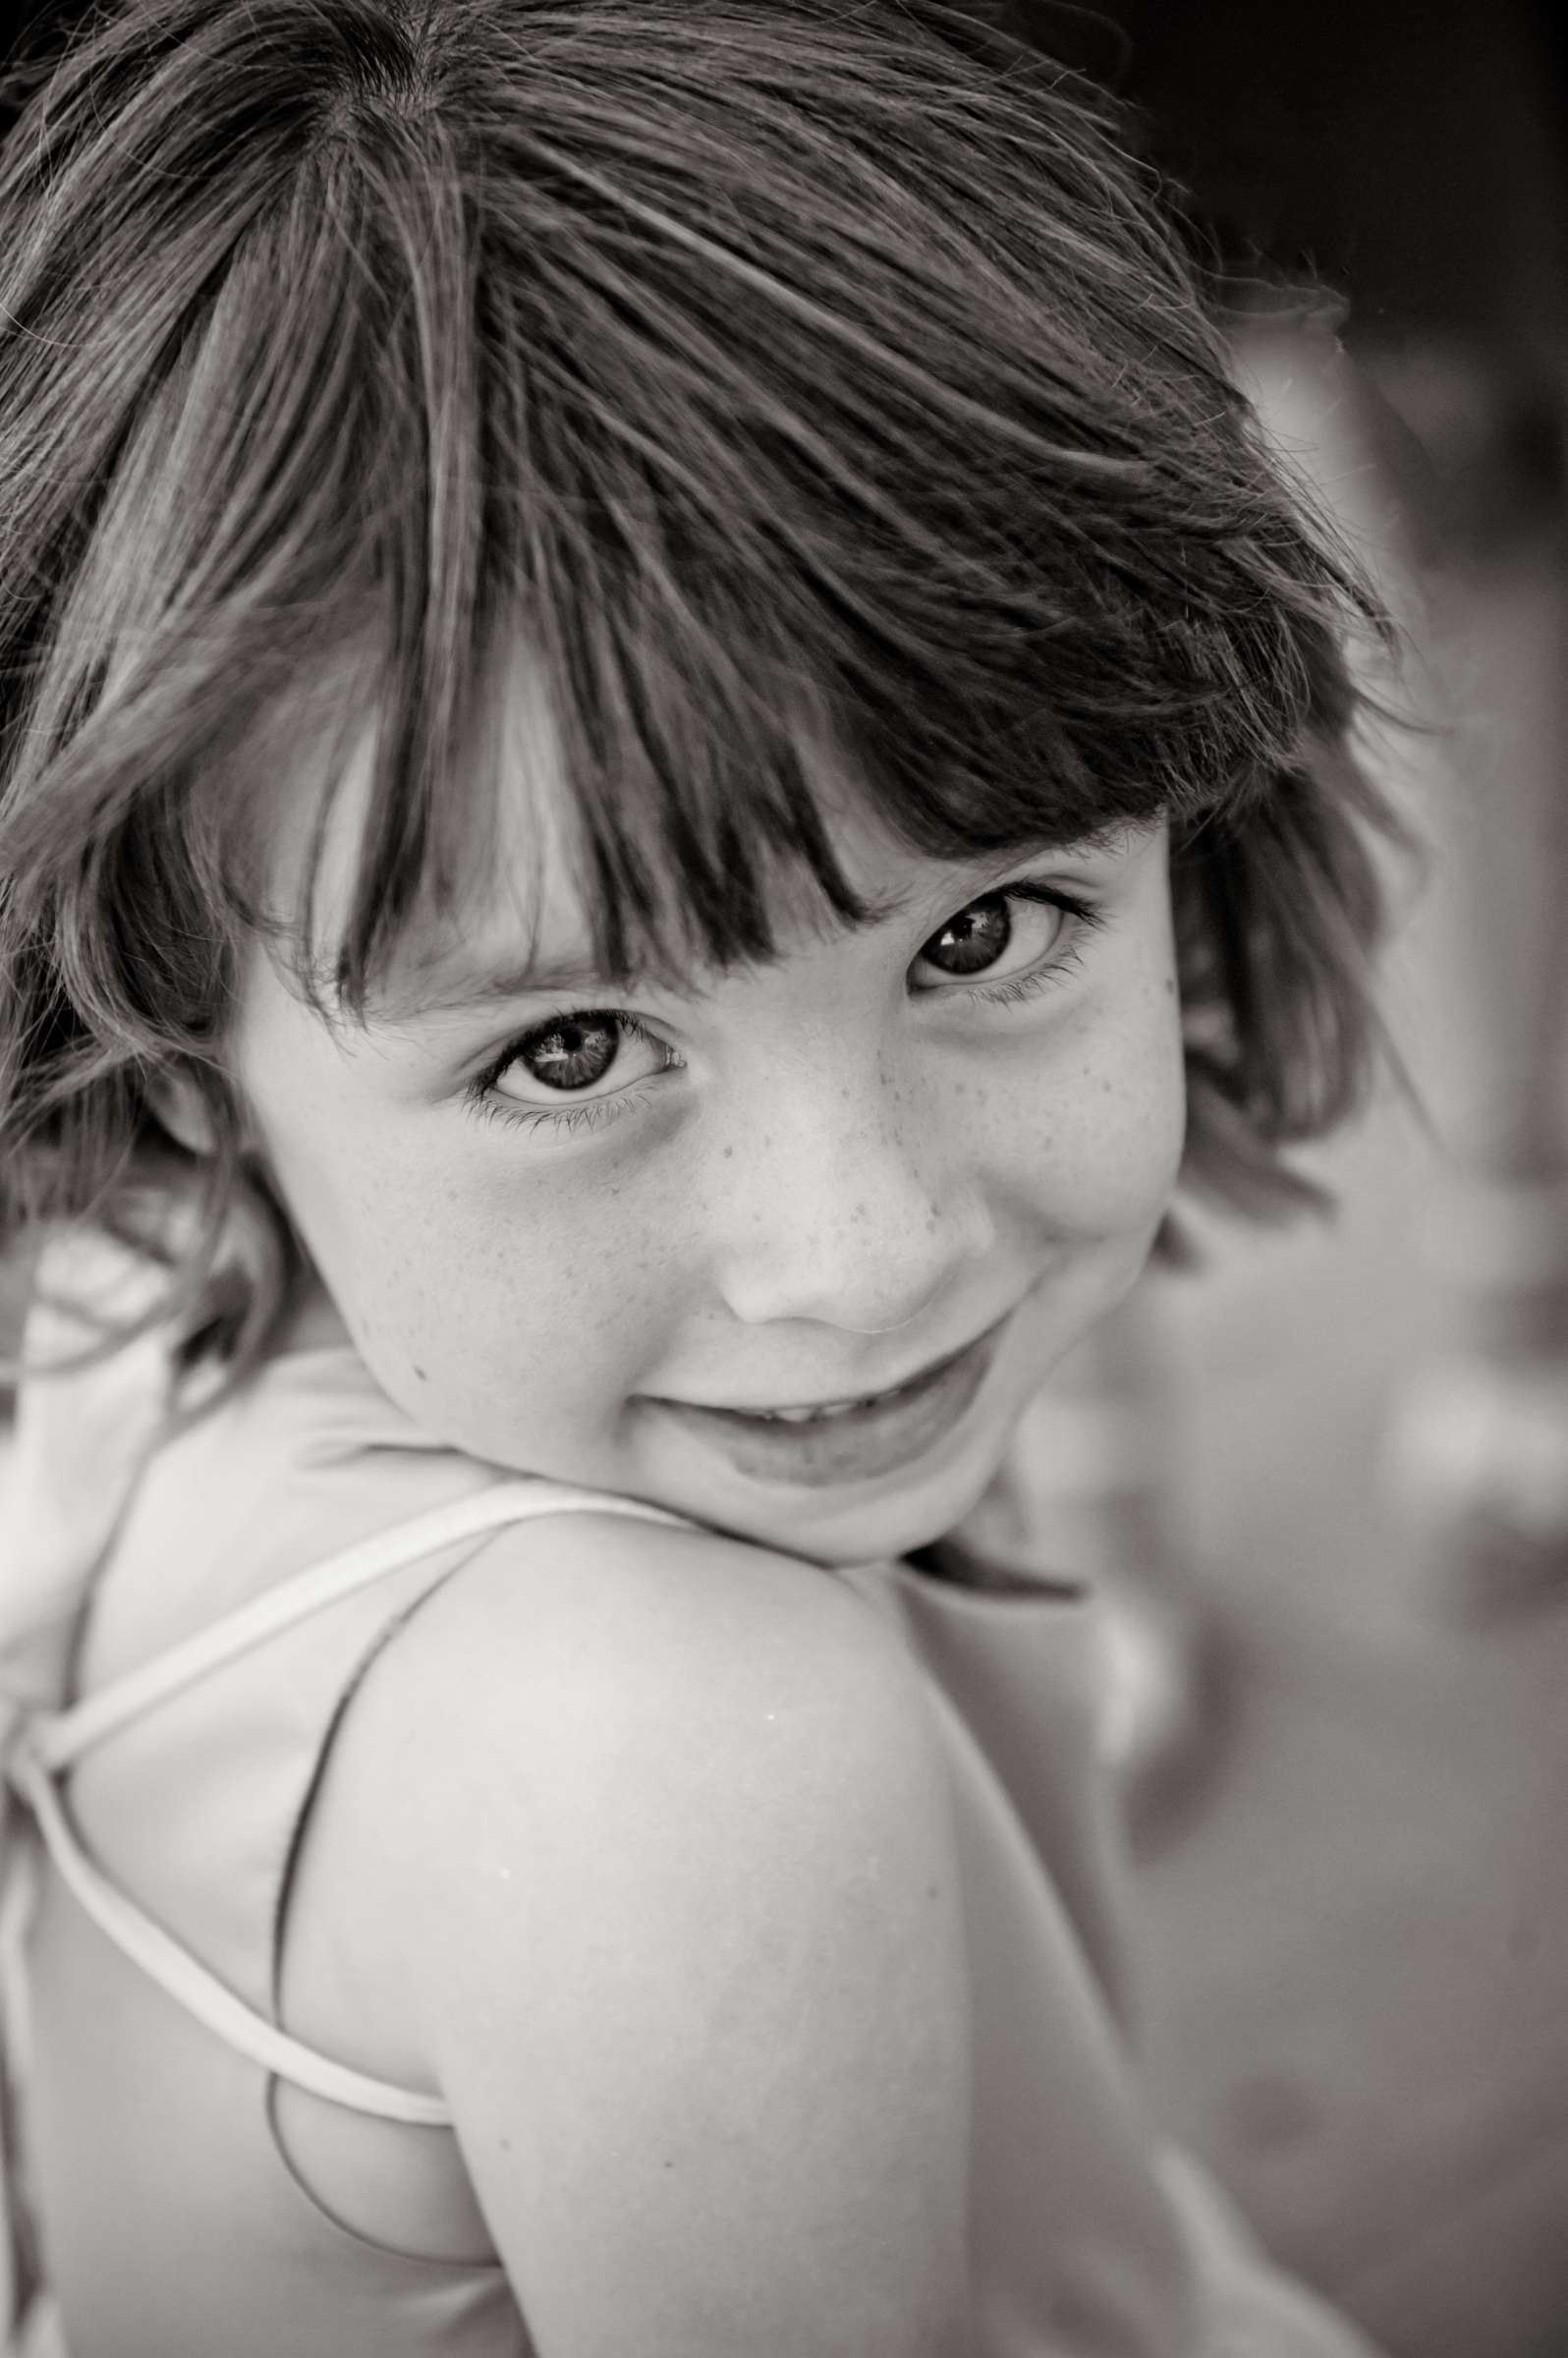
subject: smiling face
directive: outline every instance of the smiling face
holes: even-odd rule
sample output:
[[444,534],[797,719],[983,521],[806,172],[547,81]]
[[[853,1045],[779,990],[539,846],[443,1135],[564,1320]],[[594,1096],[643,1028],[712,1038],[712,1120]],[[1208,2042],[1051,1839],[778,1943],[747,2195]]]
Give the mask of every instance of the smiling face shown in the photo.
[[[532,878],[528,926],[511,891],[480,896],[448,941],[420,940],[364,1026],[325,1024],[257,945],[231,1038],[232,1069],[256,1141],[326,1292],[313,1331],[346,1330],[383,1390],[427,1432],[495,1464],[644,1497],[703,1522],[824,1562],[869,1561],[932,1540],[963,1517],[990,1479],[1020,1414],[1057,1359],[1133,1282],[1170,1199],[1184,1137],[1182,1051],[1162,827],[980,866],[917,857],[846,806],[833,831],[849,876],[875,907],[871,922],[847,929],[803,906],[779,927],[779,956],[759,965],[695,975],[684,988],[595,980],[560,844],[540,843],[550,755],[536,719],[514,698],[515,755],[532,786],[501,818],[495,875]],[[346,895],[370,755],[362,742],[344,774],[320,872],[327,920]],[[273,842],[275,885],[291,891],[306,854],[317,786],[296,766]]]

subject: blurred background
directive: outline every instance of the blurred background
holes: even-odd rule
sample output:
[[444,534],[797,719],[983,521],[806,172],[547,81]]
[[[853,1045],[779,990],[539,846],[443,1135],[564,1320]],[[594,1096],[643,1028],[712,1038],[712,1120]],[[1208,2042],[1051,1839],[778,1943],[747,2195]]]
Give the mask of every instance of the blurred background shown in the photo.
[[1336,1191],[1337,1216],[1270,1234],[1204,1221],[1199,1274],[1150,1276],[1121,1321],[1072,1364],[1028,1425],[998,1513],[1043,1556],[1096,1571],[1111,1601],[1106,1738],[1126,1786],[1146,1955],[1148,2070],[1167,2118],[1228,2184],[1277,2254],[1359,2317],[1395,2358],[1560,2358],[1568,2349],[1568,1023],[1567,50],[1557,18],[1508,0],[1142,0],[1036,15],[1049,44],[1145,106],[1151,152],[1183,182],[1237,311],[1237,357],[1276,436],[1368,551],[1413,641],[1400,700],[1422,726],[1388,734],[1376,757],[1427,848],[1391,873],[1399,919],[1388,967],[1388,1017],[1419,1102],[1386,1081],[1363,1123],[1306,1162]]
[[[1421,725],[1388,733],[1376,752],[1427,850],[1390,872],[1399,916],[1387,973],[1390,1024],[1416,1097],[1386,1082],[1355,1131],[1306,1159],[1337,1196],[1337,1215],[1269,1234],[1197,1217],[1198,1274],[1157,1274],[1038,1404],[989,1512],[1003,1544],[1098,1576],[1108,1597],[1105,1742],[1125,1789],[1146,1957],[1148,2070],[1169,2123],[1216,2168],[1278,2255],[1359,2316],[1395,2358],[1561,2358],[1568,2349],[1568,47],[1553,16],[1513,0],[1120,0],[1110,7],[1027,9],[1040,41],[1142,105],[1151,153],[1183,183],[1235,314],[1237,360],[1279,442],[1366,548],[1412,639],[1400,702]],[[32,31],[82,9],[29,10]]]

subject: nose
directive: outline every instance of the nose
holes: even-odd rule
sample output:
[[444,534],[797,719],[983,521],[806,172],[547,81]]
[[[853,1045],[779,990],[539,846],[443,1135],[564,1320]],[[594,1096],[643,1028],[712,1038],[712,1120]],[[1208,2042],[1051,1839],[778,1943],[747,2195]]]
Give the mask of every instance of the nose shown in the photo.
[[916,1321],[988,1247],[990,1225],[978,1173],[965,1166],[961,1128],[883,1072],[860,1085],[824,1070],[773,1091],[744,1139],[734,1136],[723,1171],[721,1292],[732,1315],[747,1324],[808,1319],[866,1334],[891,1331]]

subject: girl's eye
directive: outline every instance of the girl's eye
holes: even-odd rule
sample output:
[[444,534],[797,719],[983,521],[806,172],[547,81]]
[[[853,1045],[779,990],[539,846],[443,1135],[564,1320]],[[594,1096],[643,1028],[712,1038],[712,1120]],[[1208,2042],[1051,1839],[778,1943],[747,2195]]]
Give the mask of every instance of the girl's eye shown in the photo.
[[1025,882],[984,894],[966,905],[923,945],[912,972],[918,987],[928,990],[938,986],[918,970],[930,968],[943,982],[981,981],[998,985],[995,995],[1021,995],[1059,973],[1076,958],[1076,936],[1102,922],[1096,907],[1057,888]]
[[579,1120],[607,1118],[620,1097],[678,1061],[673,1051],[623,1011],[580,1010],[549,1018],[515,1040],[470,1086],[469,1095],[478,1109],[506,1118],[570,1126]]

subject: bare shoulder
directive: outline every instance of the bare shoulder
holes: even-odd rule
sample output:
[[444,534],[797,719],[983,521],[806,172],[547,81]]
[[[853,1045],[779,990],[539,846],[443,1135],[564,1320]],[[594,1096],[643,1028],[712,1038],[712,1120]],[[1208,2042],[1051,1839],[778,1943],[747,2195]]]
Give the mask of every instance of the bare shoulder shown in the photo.
[[412,1809],[433,1808],[444,1839],[454,1795],[467,1784],[481,1817],[520,1806],[518,1780],[494,1775],[502,1761],[530,1769],[531,1808],[564,1814],[619,1780],[635,1749],[653,1755],[661,1780],[723,1772],[763,1796],[794,1755],[788,1791],[801,1792],[800,1772],[812,1759],[844,1770],[859,1752],[869,1771],[890,1759],[894,1776],[911,1772],[931,1740],[919,1671],[900,1636],[848,1582],[812,1565],[721,1536],[631,1518],[576,1513],[512,1527],[488,1543],[418,1614],[377,1673],[394,1725]]
[[[439,1895],[442,1918],[517,1934],[530,1966],[590,1940],[593,1907],[639,1915],[644,1962],[651,1969],[663,1926],[671,1974],[689,1970],[672,1910],[683,1880],[700,1900],[732,1879],[725,1920],[731,1934],[815,1900],[827,1882],[888,1870],[894,1856],[935,1860],[947,1841],[947,1797],[932,1720],[916,1664],[897,1630],[832,1572],[720,1536],[625,1518],[577,1513],[511,1528],[489,1544],[423,1607],[387,1653],[356,1713],[355,1745],[404,1881]],[[512,1922],[516,1913],[569,1888],[571,1912],[548,1931]]]
[[919,1674],[897,1632],[835,1575],[720,1537],[577,1514],[522,1528],[490,1545],[416,1617],[376,1672],[359,1756],[374,1758],[405,1893],[410,1994],[480,2197],[541,2344],[564,2351],[710,2352],[915,2357],[959,2348],[968,2151],[967,1978],[944,1771]]

